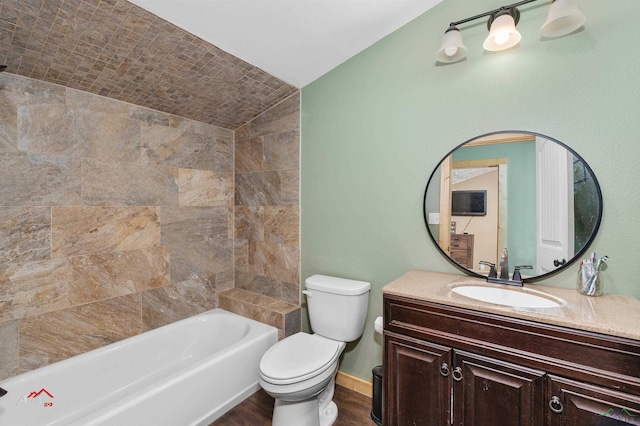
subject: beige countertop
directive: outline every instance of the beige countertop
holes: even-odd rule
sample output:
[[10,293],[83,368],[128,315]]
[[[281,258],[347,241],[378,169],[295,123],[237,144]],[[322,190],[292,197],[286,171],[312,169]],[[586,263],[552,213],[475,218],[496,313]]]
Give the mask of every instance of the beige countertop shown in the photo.
[[[383,294],[394,295],[480,311],[583,330],[640,340],[640,300],[629,296],[611,295],[606,294],[598,297],[582,296],[577,290],[524,283],[524,288],[486,283],[484,279],[461,275],[417,270],[413,270],[393,281],[383,288]],[[452,292],[453,287],[468,284],[476,284],[486,286],[504,287],[524,292],[542,292],[567,302],[563,307],[539,309],[527,308],[516,308],[479,301]]]

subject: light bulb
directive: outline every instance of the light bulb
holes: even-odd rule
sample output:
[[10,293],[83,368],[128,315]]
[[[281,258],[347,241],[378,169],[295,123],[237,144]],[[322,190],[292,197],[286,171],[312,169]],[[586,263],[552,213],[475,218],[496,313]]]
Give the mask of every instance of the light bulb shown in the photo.
[[456,46],[449,46],[451,47],[446,47],[444,50],[445,54],[450,57],[454,56],[458,50]]
[[502,45],[506,43],[509,39],[509,33],[506,31],[502,31],[498,33],[497,33],[494,39],[496,44],[498,45]]

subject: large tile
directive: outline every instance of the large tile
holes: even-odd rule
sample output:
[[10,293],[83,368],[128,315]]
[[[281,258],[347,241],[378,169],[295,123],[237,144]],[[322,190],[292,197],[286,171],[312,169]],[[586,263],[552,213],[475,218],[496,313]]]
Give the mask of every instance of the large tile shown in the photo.
[[235,274],[235,288],[249,291],[253,293],[273,298],[282,300],[282,282],[278,279],[267,277],[263,275],[257,275],[236,269]]
[[38,80],[22,77],[8,73],[4,73],[0,75],[0,100],[5,101],[16,107],[24,105],[45,104],[64,104],[66,101],[66,89],[64,86],[53,84]]
[[189,169],[179,169],[178,179],[179,183],[179,206],[231,206],[234,198],[233,173],[228,173]]
[[46,104],[55,110],[64,105],[66,100],[66,91],[64,87],[46,83],[40,81],[18,77],[4,72],[0,77],[0,152],[10,152],[18,150],[18,108],[27,105],[42,105]]
[[90,160],[82,160],[82,200],[84,205],[101,206],[177,206],[179,198],[178,169],[169,167],[147,165],[139,163],[105,162]]
[[267,171],[265,172],[258,172],[240,173],[236,174],[235,201],[235,205],[254,206],[258,206],[265,205],[269,206],[294,205],[298,203],[298,171]]
[[140,293],[70,308],[20,321],[20,350],[21,354],[20,367],[21,372],[29,371],[106,345],[138,334],[142,331],[141,314],[141,298]]
[[51,215],[49,207],[0,207],[0,265],[15,262],[22,263],[30,261],[47,259],[51,257]]
[[227,239],[229,235],[229,225],[228,218],[229,208],[218,206],[209,207],[205,206],[187,206],[183,207],[168,207],[162,208],[162,243],[171,246],[175,245],[196,243],[209,241],[213,239]]
[[299,243],[299,228],[300,218],[298,206],[283,206],[277,207],[265,206],[263,212],[264,240],[274,243]]
[[69,306],[67,285],[71,279],[69,266],[66,259],[47,260],[6,265],[0,269],[0,322],[32,316],[63,309]]
[[142,309],[143,325],[146,331],[152,329],[216,308],[216,298],[215,285],[212,283],[206,283],[197,279],[192,279],[181,282],[157,289],[147,291],[142,294]]
[[[214,140],[215,162],[215,170],[220,172],[233,173],[234,171],[234,141],[232,132],[222,132],[222,129],[218,128],[213,128],[219,131],[210,131],[204,134],[210,134]],[[223,134],[217,134],[219,133],[225,133]]]
[[70,304],[75,305],[93,302],[164,286],[169,285],[169,252],[167,247],[155,246],[148,249],[83,256],[76,256],[69,258],[70,266],[74,273],[68,287]]
[[248,272],[248,266],[244,271],[236,267],[235,276],[235,287],[241,289],[280,300],[289,304],[300,305],[300,287],[297,281],[295,283],[282,281],[282,280]]
[[53,207],[52,212],[52,253],[54,257],[63,257],[76,255],[135,250],[160,245],[160,207]]
[[151,124],[156,124],[166,126],[170,126],[170,119],[171,115],[169,114],[147,108],[142,107],[135,105],[127,104],[123,104],[129,106],[129,117],[137,120]]
[[164,208],[162,214],[162,243],[170,247],[171,257],[171,282],[175,283],[197,278],[207,283],[211,282],[216,274],[233,269],[233,239],[229,237],[229,209],[225,207],[182,207],[178,208]]
[[[78,109],[87,109],[92,111],[104,113],[121,116],[127,118],[133,118],[131,112],[132,105],[123,102],[119,102],[109,98],[84,91],[74,89],[70,88],[66,88],[66,106]],[[165,113],[164,115],[168,117]]]
[[11,206],[79,205],[81,188],[80,183],[81,166],[79,160],[55,155],[26,153],[0,153],[0,200],[0,204]]
[[281,182],[280,189],[280,205],[299,205],[300,195],[300,171],[296,169],[289,169],[285,170],[279,171],[279,178]]
[[301,298],[300,285],[300,281],[296,281],[294,282],[282,282],[282,294],[281,299],[286,302],[297,305],[301,304],[300,296]]
[[247,239],[234,238],[234,265],[235,271],[248,272],[249,268],[248,262],[249,260],[249,243]]
[[294,283],[299,282],[300,272],[300,268],[299,264],[300,260],[299,245],[295,243],[278,244],[274,243],[257,241],[249,241],[249,272],[257,275],[261,275],[287,282]]
[[210,129],[195,125],[194,122],[183,120],[175,127],[144,123],[141,124],[141,139],[144,157],[149,161],[156,164],[180,168],[187,168],[225,172],[231,172],[233,165],[231,159],[233,154],[232,149],[232,143],[233,137],[232,132],[220,129],[220,134]]
[[171,283],[179,282],[190,279],[197,279],[203,281],[208,284],[214,281],[217,274],[224,272],[233,268],[233,240],[229,239],[219,240],[213,239],[209,241],[203,241],[187,244],[175,245],[171,245]]
[[243,141],[251,139],[250,132],[250,126],[251,122],[248,122],[234,130],[234,138],[237,144],[238,141]]
[[299,129],[300,125],[300,93],[297,92],[277,105],[263,113],[250,122],[250,132],[249,136],[252,137],[285,132]]
[[256,240],[263,241],[265,236],[265,228],[264,211],[265,207],[261,206],[241,206],[239,205],[235,207],[234,216],[235,238],[249,240]]
[[4,91],[0,89],[0,152],[17,152],[18,148],[18,132],[17,107],[10,102],[7,98]]
[[70,108],[65,105],[44,105],[40,104],[23,106],[18,109],[18,148],[23,151],[62,155],[78,158],[92,158],[105,161],[121,161],[132,162],[140,159],[140,126],[139,121],[130,119],[126,116],[81,108]]
[[300,153],[299,132],[296,130],[264,136],[264,170],[270,170],[299,169],[300,159]]
[[263,139],[259,136],[258,138],[248,139],[237,139],[235,143],[235,172],[238,173],[254,172],[263,171],[265,162],[263,146]]
[[9,321],[0,324],[0,380],[13,376],[19,373],[19,336],[18,321]]

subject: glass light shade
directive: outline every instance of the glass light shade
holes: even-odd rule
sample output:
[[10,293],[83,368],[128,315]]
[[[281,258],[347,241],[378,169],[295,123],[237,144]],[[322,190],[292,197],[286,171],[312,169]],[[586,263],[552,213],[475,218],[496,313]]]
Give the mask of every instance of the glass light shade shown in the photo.
[[484,49],[488,51],[498,51],[505,50],[514,46],[521,40],[521,36],[515,27],[515,22],[513,17],[509,14],[503,14],[496,17],[494,21],[491,24],[489,35],[483,44]]
[[456,29],[449,29],[445,34],[443,38],[442,43],[436,55],[436,61],[443,63],[450,63],[460,61],[466,57],[467,49],[464,45],[462,40],[462,36],[458,29],[454,27]]
[[581,27],[586,21],[585,17],[578,9],[576,0],[555,0],[550,6],[547,18],[541,29],[541,35],[548,38],[559,37],[570,33]]

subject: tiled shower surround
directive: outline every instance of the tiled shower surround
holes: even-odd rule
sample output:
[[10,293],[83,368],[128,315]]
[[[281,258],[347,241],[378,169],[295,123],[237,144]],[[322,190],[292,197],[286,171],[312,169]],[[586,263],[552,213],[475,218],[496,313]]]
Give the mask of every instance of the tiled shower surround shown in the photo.
[[64,87],[4,73],[0,75],[0,379],[55,362],[218,306],[218,299],[230,309],[280,327],[288,333],[299,330],[299,275],[298,142],[299,94],[294,95],[236,131],[242,142],[250,136],[265,156],[256,175],[245,176],[246,148],[241,142],[234,159],[234,131]]

